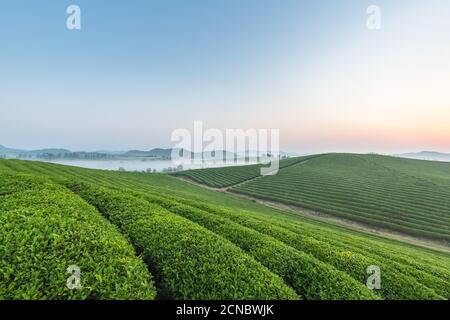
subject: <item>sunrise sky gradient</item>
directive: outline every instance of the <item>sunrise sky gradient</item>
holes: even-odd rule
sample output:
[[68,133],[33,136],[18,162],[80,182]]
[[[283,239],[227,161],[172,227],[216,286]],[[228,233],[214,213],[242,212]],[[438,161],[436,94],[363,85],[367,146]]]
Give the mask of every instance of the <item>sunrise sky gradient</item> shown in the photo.
[[[147,149],[171,146],[170,133],[177,128],[191,129],[195,120],[201,120],[209,128],[280,128],[282,150],[304,153],[341,151],[395,153],[424,150],[450,151],[450,0],[347,0],[343,1],[257,0],[208,0],[92,1],[84,0],[62,1],[51,0],[39,1],[7,0],[0,3],[0,144],[20,148],[65,147],[73,150],[126,149]],[[66,7],[76,3],[82,8],[82,31],[68,31],[65,26]],[[382,8],[382,30],[370,32],[366,27],[366,8],[374,3]]]

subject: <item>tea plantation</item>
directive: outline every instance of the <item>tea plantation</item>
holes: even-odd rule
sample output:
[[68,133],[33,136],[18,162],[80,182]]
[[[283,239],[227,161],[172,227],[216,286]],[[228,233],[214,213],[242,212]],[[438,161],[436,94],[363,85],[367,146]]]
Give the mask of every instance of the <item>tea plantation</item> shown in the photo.
[[[298,158],[296,163],[290,158],[291,164],[280,169],[277,175],[260,177],[247,179],[249,175],[242,174],[248,181],[240,181],[230,188],[230,191],[262,199],[300,207],[378,227],[418,237],[450,241],[450,163],[414,160],[374,155],[328,154],[307,158]],[[199,170],[194,175],[190,171],[178,173],[211,186],[223,186],[222,168]],[[245,171],[243,166],[232,173],[234,168],[227,168],[231,175]],[[247,171],[254,172],[253,166],[249,166]]]
[[[217,168],[211,168],[195,170],[190,170],[174,173],[175,176],[186,177],[211,187],[220,188],[233,186],[261,176],[261,168],[265,167],[269,168],[269,164],[265,165],[261,164],[254,164],[256,165],[233,166]],[[290,166],[304,162],[317,156],[308,156],[284,159],[279,161],[279,168],[286,168]]]
[[[312,220],[302,216],[274,209],[231,195],[202,188],[168,175],[102,171],[28,161],[0,160],[0,299],[369,299],[450,299],[450,255]],[[438,195],[446,185],[441,169],[433,164],[426,173],[420,171],[418,186],[425,189],[423,175],[433,179]],[[280,171],[280,175],[326,160],[329,155],[292,161]],[[371,264],[381,268],[381,290],[371,290],[366,287],[367,269]],[[67,287],[67,267],[75,264],[81,268],[81,288],[73,291]],[[394,168],[406,176],[411,175],[415,167]],[[252,183],[278,177],[255,178]]]

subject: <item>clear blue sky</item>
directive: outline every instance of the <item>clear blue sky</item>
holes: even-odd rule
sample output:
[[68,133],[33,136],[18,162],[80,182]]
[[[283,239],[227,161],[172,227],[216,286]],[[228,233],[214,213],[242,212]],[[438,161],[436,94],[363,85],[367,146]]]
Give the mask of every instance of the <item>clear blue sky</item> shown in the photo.
[[[426,148],[450,151],[450,89],[450,2],[446,0],[371,0],[316,1],[282,0],[137,0],[126,1],[80,0],[76,1],[50,0],[37,1],[5,0],[0,3],[0,144],[22,148],[63,147],[78,150],[151,148],[170,145],[170,133],[178,127],[191,128],[194,120],[203,120],[206,127],[224,128],[278,128],[281,132],[281,147],[286,150],[302,152],[335,151],[402,151]],[[382,8],[382,30],[369,32],[366,27],[366,8],[373,3]],[[65,26],[69,4],[78,4],[82,11],[82,30],[69,32]]]

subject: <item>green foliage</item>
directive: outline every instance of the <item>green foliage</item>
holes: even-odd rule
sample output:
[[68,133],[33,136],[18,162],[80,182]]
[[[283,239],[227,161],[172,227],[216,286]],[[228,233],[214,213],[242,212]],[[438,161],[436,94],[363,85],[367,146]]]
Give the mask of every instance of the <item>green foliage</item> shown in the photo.
[[375,299],[378,297],[364,285],[343,272],[339,271],[308,254],[297,250],[265,234],[240,225],[219,215],[215,215],[203,210],[183,204],[179,202],[145,194],[139,195],[144,198],[186,218],[196,222],[237,245],[273,272],[279,275],[293,288],[306,299],[323,299],[327,300],[336,299]]
[[[382,289],[376,293],[387,299],[443,299],[445,295],[450,297],[449,282],[439,278],[430,277],[424,272],[416,271],[408,275],[410,271],[402,265],[384,258],[370,256],[369,251],[362,254],[336,245],[330,241],[321,241],[316,238],[317,235],[323,235],[322,239],[331,238],[317,230],[313,231],[305,228],[297,228],[294,233],[289,224],[257,218],[245,212],[236,212],[209,206],[202,206],[204,211],[216,215],[217,219],[229,219],[245,227],[250,228],[280,241],[285,244],[302,252],[306,252],[327,264],[350,275],[361,283],[365,283],[367,276],[366,270],[369,265],[378,265],[383,271],[383,282]],[[417,281],[422,278],[425,284]],[[439,295],[436,291],[441,292],[444,296]]]
[[[32,176],[0,174],[0,188],[3,192],[0,196],[0,299],[154,299],[156,292],[151,276],[142,260],[135,256],[134,250],[122,235],[97,212],[78,197],[61,187]],[[71,264],[81,268],[81,289],[70,290],[67,286],[67,279],[71,276],[66,271]]]
[[[257,165],[235,166],[216,168],[211,168],[195,170],[189,170],[176,173],[173,175],[186,177],[198,182],[212,187],[219,188],[229,187],[261,176],[261,168],[268,165],[255,164]],[[316,156],[304,156],[306,157],[284,159],[279,161],[279,168],[285,168],[306,161]]]
[[438,163],[370,155],[346,155],[335,154],[319,156],[304,163],[297,164],[281,170],[277,175],[262,177],[234,187],[231,191],[264,199],[302,207],[364,223],[372,226],[384,228],[415,236],[450,241],[450,165],[446,163]]
[[154,269],[161,289],[160,294],[164,297],[172,299],[294,299],[298,298],[294,291],[284,284],[280,278],[242,252],[239,248],[226,241],[222,238],[192,222],[172,213],[157,205],[152,204],[142,199],[129,195],[125,192],[121,192],[75,183],[69,187],[102,212],[129,237],[136,246],[141,250],[144,257]]
[[[25,207],[28,215],[45,216],[41,224],[47,223],[48,216],[58,216],[64,221],[73,215],[81,215],[74,208],[83,209],[84,225],[98,225],[97,218],[105,225],[100,230],[116,230],[92,207],[82,199],[93,205],[126,236],[146,262],[153,273],[160,298],[212,299],[219,298],[284,298],[327,299],[450,299],[450,258],[448,254],[418,247],[309,219],[299,215],[266,207],[234,196],[201,188],[168,175],[102,171],[34,162],[11,160],[0,160],[0,224],[13,228],[21,220],[9,212]],[[431,190],[444,190],[449,180],[448,164],[424,162],[419,165],[414,161],[371,156],[354,156],[372,158],[376,166],[383,166],[400,180],[413,175],[418,181],[416,186],[428,194],[430,211],[443,206],[439,192],[433,195]],[[99,231],[82,233],[77,229],[71,232],[92,240],[88,250],[77,251],[72,243],[49,249],[39,241],[49,236],[47,231],[24,238],[35,239],[37,248],[21,254],[21,259],[42,260],[44,255],[65,256],[68,250],[75,258],[86,256],[93,252],[90,246],[99,245]],[[310,159],[300,164],[293,164],[279,171],[279,176],[288,170],[299,171],[308,166],[317,167],[315,171],[327,175],[331,172],[347,172],[354,181],[361,177],[361,168],[352,163],[359,175],[351,175],[346,167],[349,155],[331,155]],[[364,286],[367,276],[365,270],[368,264],[379,265],[382,271],[382,290],[368,291]],[[70,186],[81,198],[65,189],[39,179],[39,191],[28,179],[4,178],[16,172],[30,173],[53,182]],[[7,240],[0,239],[0,250],[9,245],[20,248],[32,240],[17,244],[11,235]],[[22,270],[8,258],[2,257],[2,270]],[[391,205],[407,204],[407,193],[403,191],[405,198],[394,196],[390,200]],[[116,284],[127,284],[137,292],[140,287],[133,283],[139,279],[134,277],[130,280],[122,279]],[[10,288],[8,297],[19,298],[26,290]],[[92,256],[93,261],[108,260],[108,254],[99,253]],[[333,162],[330,157],[342,160],[327,168],[320,160]],[[89,294],[62,298],[87,298],[99,296]],[[368,203],[376,203],[366,189]],[[384,171],[367,165],[369,172]],[[255,183],[273,177],[262,177],[251,182]],[[133,298],[133,294],[122,294],[120,298]],[[433,186],[425,187],[425,180],[432,181]],[[394,179],[388,180],[381,174],[386,183],[394,183]],[[68,279],[64,268],[62,282]],[[429,220],[441,218],[430,215]],[[41,225],[33,220],[32,226]]]
[[450,261],[445,253],[445,259],[419,251],[414,247],[400,247],[379,238],[371,239],[365,235],[354,235],[341,229],[341,233],[331,230],[329,226],[319,227],[290,220],[283,220],[278,217],[264,217],[253,212],[232,210],[206,204],[201,204],[188,200],[182,200],[187,204],[231,220],[241,225],[258,231],[281,241],[296,249],[309,253],[322,261],[334,266],[338,269],[346,272],[363,282],[367,277],[365,272],[368,265],[379,265],[383,271],[383,281],[382,290],[378,292],[387,299],[441,299],[450,297]]

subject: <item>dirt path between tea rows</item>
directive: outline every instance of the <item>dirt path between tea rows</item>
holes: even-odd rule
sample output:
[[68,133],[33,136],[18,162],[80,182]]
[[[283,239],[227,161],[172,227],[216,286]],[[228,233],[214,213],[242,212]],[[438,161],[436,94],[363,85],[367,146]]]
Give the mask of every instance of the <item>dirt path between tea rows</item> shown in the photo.
[[277,202],[265,200],[255,197],[232,192],[228,189],[232,187],[222,188],[215,188],[204,185],[186,177],[178,176],[177,178],[184,181],[206,189],[227,194],[236,197],[250,201],[275,209],[281,210],[288,213],[305,217],[315,220],[349,228],[350,229],[385,238],[399,241],[418,246],[443,252],[450,253],[450,247],[444,242],[410,236],[405,234],[382,228],[372,226],[362,223],[328,214],[318,211],[308,209],[297,206],[284,204]]

